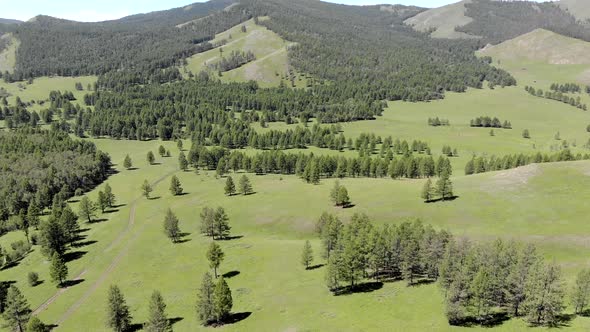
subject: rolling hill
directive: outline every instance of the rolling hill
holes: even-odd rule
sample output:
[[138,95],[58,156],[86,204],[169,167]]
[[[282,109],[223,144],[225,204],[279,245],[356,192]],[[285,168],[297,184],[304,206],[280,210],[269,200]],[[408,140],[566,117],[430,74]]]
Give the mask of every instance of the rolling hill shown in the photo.
[[475,38],[478,36],[473,36],[465,33],[456,31],[455,27],[465,25],[473,21],[473,19],[465,15],[465,3],[471,3],[471,0],[464,0],[441,7],[427,10],[417,15],[406,20],[405,23],[411,26],[418,31],[427,32],[435,28],[435,31],[431,33],[431,36],[435,38]]
[[19,24],[24,23],[21,21],[12,19],[8,19],[0,18],[0,24]]

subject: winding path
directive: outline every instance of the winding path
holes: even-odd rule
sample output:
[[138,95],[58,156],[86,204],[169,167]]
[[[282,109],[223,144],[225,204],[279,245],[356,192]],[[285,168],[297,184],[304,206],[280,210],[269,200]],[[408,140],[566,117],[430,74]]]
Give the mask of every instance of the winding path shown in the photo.
[[[118,266],[122,259],[127,253],[131,245],[134,241],[142,232],[146,225],[143,225],[140,229],[136,231],[132,239],[127,242],[125,246],[121,247],[108,266],[76,302],[68,308],[64,314],[59,318],[56,324],[59,325],[65,321],[78,309],[85,303],[88,299],[104,282],[110,275],[114,269]],[[108,253],[118,246],[128,234],[130,234],[135,223],[136,207],[141,196],[134,199],[131,203],[127,227],[103,252]],[[57,290],[55,294],[42,304],[38,308],[34,310],[33,315],[36,315],[47,309],[48,306],[54,302],[72,286]],[[177,171],[171,171],[152,182],[152,186],[155,186]],[[84,269],[73,281],[79,280],[87,273],[88,269]]]

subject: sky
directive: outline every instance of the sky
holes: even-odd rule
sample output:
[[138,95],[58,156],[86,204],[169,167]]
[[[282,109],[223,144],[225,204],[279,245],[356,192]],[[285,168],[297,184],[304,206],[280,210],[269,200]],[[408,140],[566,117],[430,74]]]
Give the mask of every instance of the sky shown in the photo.
[[[72,20],[87,22],[101,21],[115,19],[134,14],[168,9],[187,5],[196,2],[203,2],[198,0],[100,0],[92,1],[70,0],[0,0],[0,18],[16,19],[25,21],[39,14],[47,15]],[[370,5],[388,3],[397,3],[432,8],[458,1],[456,0],[329,0],[330,2],[341,3],[352,5]]]

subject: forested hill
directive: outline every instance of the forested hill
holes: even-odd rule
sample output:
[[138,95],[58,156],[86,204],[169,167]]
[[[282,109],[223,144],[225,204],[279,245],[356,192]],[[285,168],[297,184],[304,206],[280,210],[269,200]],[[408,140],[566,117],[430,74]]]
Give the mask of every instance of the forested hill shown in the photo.
[[23,23],[22,21],[11,19],[0,18],[0,24],[19,24]]

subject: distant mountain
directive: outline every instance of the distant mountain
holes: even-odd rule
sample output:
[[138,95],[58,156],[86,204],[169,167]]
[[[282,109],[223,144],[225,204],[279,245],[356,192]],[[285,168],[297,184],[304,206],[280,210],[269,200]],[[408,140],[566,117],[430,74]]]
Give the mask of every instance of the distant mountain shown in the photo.
[[12,19],[8,19],[0,18],[0,24],[17,24],[24,23],[21,21]]
[[476,37],[468,34],[456,31],[455,28],[459,26],[463,26],[473,21],[473,19],[465,15],[466,9],[464,4],[471,3],[471,0],[464,0],[459,2],[440,7],[427,10],[417,15],[406,20],[405,23],[411,26],[418,31],[426,32],[434,30],[431,34],[432,37],[437,38],[472,38]]

